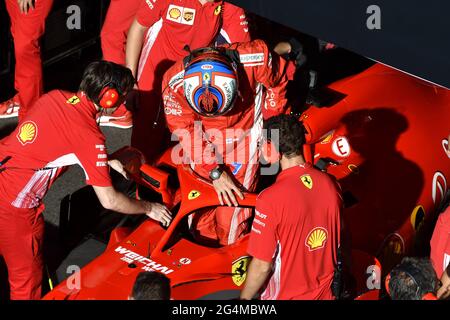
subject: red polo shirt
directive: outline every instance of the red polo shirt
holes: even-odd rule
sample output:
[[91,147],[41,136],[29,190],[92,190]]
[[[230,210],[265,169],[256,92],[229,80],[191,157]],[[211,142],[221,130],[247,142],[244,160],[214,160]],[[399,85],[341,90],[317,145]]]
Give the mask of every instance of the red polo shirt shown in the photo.
[[438,276],[440,278],[450,262],[450,206],[442,213],[441,213],[436,224],[430,244],[431,246],[431,252],[430,257],[433,263],[433,265]]
[[306,164],[283,170],[278,176],[275,184],[261,192],[257,199],[256,206],[256,214],[252,227],[248,251],[250,255],[264,261],[273,262],[273,272],[261,296],[263,300],[314,299],[332,299],[331,286],[340,238],[340,216],[341,198],[334,182],[328,175]]
[[86,176],[86,183],[97,186],[111,186],[106,148],[104,136],[98,127],[95,118],[97,111],[93,103],[88,100],[84,94],[77,94],[56,90],[42,96],[35,104],[26,117],[9,136],[0,141],[0,162],[7,157],[12,157],[0,169],[6,169],[0,173],[0,187],[1,201],[18,208],[31,208],[38,207],[51,185],[67,166],[77,164],[81,166]]

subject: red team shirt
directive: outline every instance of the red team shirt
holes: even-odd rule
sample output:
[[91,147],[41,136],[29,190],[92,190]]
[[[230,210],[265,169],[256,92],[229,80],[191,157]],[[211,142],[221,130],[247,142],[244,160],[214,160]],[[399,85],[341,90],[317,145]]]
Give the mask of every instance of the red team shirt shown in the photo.
[[337,260],[337,251],[340,241],[340,215],[341,199],[335,184],[328,175],[315,169],[310,164],[306,164],[283,170],[278,176],[275,184],[261,192],[257,199],[256,206],[256,211],[249,242],[248,253],[254,257],[267,262],[273,262],[273,274],[260,298],[264,300],[317,299],[333,299],[331,288],[335,265]]
[[[175,61],[188,54],[184,49],[186,44],[192,49],[211,45],[219,33],[229,42],[241,42],[250,40],[247,23],[244,11],[240,8],[222,1],[214,2],[208,2],[203,5],[197,0],[145,0],[136,14],[136,20],[142,25],[150,28],[147,35],[147,41],[142,50],[138,75],[139,80],[144,66],[150,55],[151,63],[158,63],[163,60]],[[153,64],[152,70],[156,70],[158,66]]]
[[61,174],[66,166],[77,164],[82,167],[86,176],[86,184],[98,186],[112,186],[110,178],[107,155],[104,136],[98,127],[95,118],[97,111],[93,103],[87,100],[85,94],[75,94],[58,90],[55,90],[43,96],[35,103],[34,107],[11,135],[3,139],[0,143],[0,162],[7,156],[12,157],[1,169],[7,168],[0,174],[0,188],[1,200],[17,208],[32,208],[37,207],[41,204],[41,200],[57,177]]
[[430,256],[434,267],[438,277],[441,277],[443,273],[446,269],[450,262],[450,205],[439,217],[435,227],[431,241],[431,252]]

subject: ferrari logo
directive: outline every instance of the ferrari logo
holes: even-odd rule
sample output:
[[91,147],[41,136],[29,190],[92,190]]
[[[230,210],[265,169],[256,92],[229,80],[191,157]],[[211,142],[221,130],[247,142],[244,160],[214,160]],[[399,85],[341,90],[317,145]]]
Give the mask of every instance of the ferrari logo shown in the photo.
[[199,197],[201,194],[200,192],[196,190],[193,190],[189,192],[188,197],[189,200],[193,200]]
[[36,124],[32,121],[25,121],[20,127],[17,134],[17,137],[20,143],[24,146],[27,144],[30,144],[34,142],[37,136],[38,132],[38,128]]
[[205,82],[209,82],[210,78],[210,74],[208,73],[204,73],[203,79]]
[[220,5],[217,7],[216,8],[214,12],[214,16],[215,14],[216,16],[220,14],[222,10],[222,6]]
[[169,11],[169,15],[171,18],[176,20],[177,19],[181,16],[181,10],[175,7],[173,8]]
[[79,103],[80,101],[80,99],[76,96],[72,96],[74,97],[69,98],[66,102],[70,104],[75,105]]
[[306,188],[307,187],[308,189],[312,189],[313,185],[313,181],[310,175],[308,174],[306,175],[304,175],[300,177],[300,179]]
[[306,239],[306,243],[305,244],[309,249],[309,251],[313,251],[324,247],[327,239],[328,233],[326,229],[319,227],[318,227],[311,230]]
[[246,256],[244,256],[233,262],[232,267],[232,279],[235,285],[240,286],[245,282],[246,277],[249,263],[250,263],[250,257]]

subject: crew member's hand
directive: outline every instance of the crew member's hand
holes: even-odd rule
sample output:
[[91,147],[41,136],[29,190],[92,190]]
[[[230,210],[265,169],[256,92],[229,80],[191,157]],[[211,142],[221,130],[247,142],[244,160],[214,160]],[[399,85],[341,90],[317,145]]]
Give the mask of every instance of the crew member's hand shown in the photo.
[[17,0],[19,8],[21,13],[26,14],[27,14],[30,8],[34,10],[35,8],[35,3],[34,5],[35,0]]
[[242,193],[228,174],[225,170],[221,175],[219,179],[213,181],[213,185],[217,193],[221,205],[224,205],[224,199],[228,206],[239,206],[237,201],[234,192],[238,195],[240,199],[244,199],[243,193]]
[[438,289],[437,294],[437,298],[441,300],[444,300],[449,298],[450,296],[450,274],[449,276],[450,270],[450,264],[443,273],[443,274],[440,280],[441,280],[441,287]]
[[274,51],[279,55],[283,55],[288,54],[290,53],[292,49],[290,43],[288,42],[280,42],[275,46]]
[[125,179],[129,180],[128,174],[127,173],[124,168],[123,164],[118,160],[117,159],[113,159],[108,161],[109,166],[117,172],[121,174]]
[[146,212],[145,214],[149,217],[155,220],[160,222],[166,227],[169,225],[172,219],[172,214],[167,207],[161,204],[154,202],[146,202]]

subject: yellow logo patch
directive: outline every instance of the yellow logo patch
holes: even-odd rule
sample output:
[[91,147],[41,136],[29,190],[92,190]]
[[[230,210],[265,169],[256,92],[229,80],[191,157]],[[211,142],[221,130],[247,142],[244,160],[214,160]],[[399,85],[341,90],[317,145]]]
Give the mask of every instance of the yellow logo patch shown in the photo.
[[169,16],[173,19],[178,19],[181,15],[181,10],[175,7],[173,8],[169,11]]
[[70,104],[75,105],[79,103],[80,101],[79,97],[77,97],[76,95],[72,97],[67,100],[66,102]]
[[38,132],[38,128],[36,124],[32,121],[25,121],[20,127],[18,132],[17,137],[20,143],[24,146],[27,144],[30,144],[34,142],[37,136]]
[[220,5],[217,7],[216,8],[214,12],[214,16],[215,14],[216,16],[220,14],[222,10],[222,6]]
[[250,257],[246,256],[244,256],[233,262],[232,267],[232,279],[235,285],[240,286],[245,282],[246,277],[248,268],[250,261]]
[[321,227],[317,227],[312,230],[311,230],[306,239],[305,245],[309,248],[309,251],[312,251],[320,249],[324,247],[328,236],[328,234],[327,230]]
[[310,175],[308,174],[301,176],[300,179],[306,188],[307,187],[308,189],[312,189],[313,187],[313,181]]
[[190,191],[188,195],[188,199],[191,200],[198,198],[201,194],[200,192],[196,190],[191,190],[193,191]]

